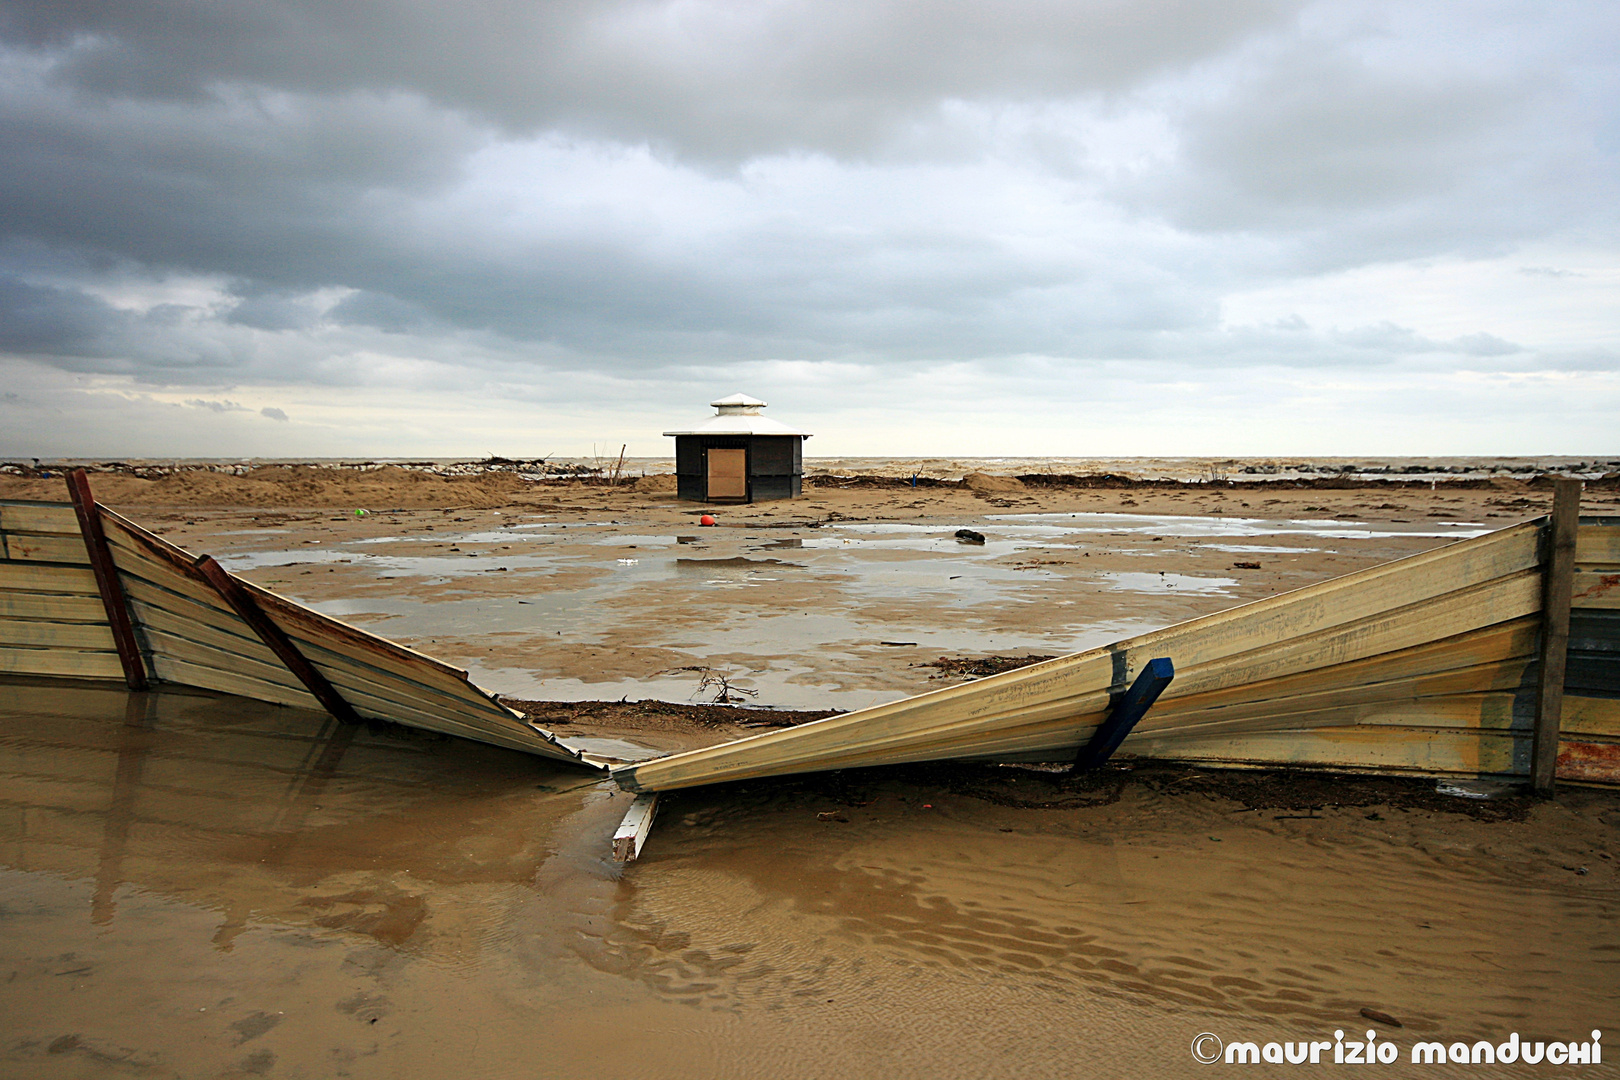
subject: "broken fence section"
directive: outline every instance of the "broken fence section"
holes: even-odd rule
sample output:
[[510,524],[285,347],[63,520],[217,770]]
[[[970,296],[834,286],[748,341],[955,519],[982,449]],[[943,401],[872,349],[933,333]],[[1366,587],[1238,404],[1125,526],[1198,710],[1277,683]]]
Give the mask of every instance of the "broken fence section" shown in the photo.
[[[1071,761],[1151,659],[1170,657],[1176,677],[1119,748],[1124,754],[1225,767],[1299,766],[1400,774],[1529,777],[1538,716],[1539,690],[1544,578],[1548,570],[1551,528],[1536,520],[1106,646],[912,698],[700,750],[618,767],[613,776],[626,790],[651,791],[794,773],[945,759]],[[1585,783],[1620,784],[1620,518],[1580,518],[1569,588],[1569,636],[1561,706],[1540,722],[1556,750],[1556,777]],[[1578,486],[1559,494],[1579,502]]]
[[74,503],[0,502],[0,674],[120,680],[135,689],[146,682],[196,687],[280,704],[327,711],[343,720],[380,719],[582,764],[580,755],[473,685],[464,671],[321,614],[231,575],[209,557],[197,558],[91,500],[79,477]]

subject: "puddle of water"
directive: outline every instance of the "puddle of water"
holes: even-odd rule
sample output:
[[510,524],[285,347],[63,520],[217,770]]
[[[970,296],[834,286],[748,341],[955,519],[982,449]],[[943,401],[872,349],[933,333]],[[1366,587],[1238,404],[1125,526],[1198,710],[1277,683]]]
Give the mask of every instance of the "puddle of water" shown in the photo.
[[1224,594],[1241,583],[1237,579],[1194,576],[1170,572],[1149,573],[1145,572],[1104,572],[1097,576],[1109,584],[1111,588],[1121,591],[1155,593],[1173,590],[1184,593],[1203,594]]
[[1429,526],[1382,522],[1362,522],[1333,519],[1296,519],[1274,520],[1217,515],[1201,516],[1076,512],[990,515],[986,519],[1005,529],[1042,528],[1062,533],[1114,532],[1125,535],[1158,535],[1184,537],[1218,537],[1304,535],[1329,539],[1364,539],[1398,537],[1461,539],[1486,533],[1493,527],[1478,523],[1439,523],[1441,532]]

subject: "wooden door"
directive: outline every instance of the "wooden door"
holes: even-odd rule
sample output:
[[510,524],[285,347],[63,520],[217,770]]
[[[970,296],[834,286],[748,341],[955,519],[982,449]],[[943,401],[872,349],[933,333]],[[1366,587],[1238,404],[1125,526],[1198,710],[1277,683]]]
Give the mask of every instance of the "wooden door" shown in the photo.
[[707,454],[707,496],[709,500],[733,500],[746,501],[748,496],[747,481],[747,452],[743,449],[708,449]]

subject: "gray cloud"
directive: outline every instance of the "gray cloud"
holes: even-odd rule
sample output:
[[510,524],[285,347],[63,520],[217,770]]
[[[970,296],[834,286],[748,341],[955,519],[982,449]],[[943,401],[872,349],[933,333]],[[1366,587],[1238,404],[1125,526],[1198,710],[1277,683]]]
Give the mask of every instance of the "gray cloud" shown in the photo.
[[978,4],[620,2],[335,5],[324,3],[46,5],[0,0],[0,351],[65,371],[179,388],[217,402],[231,386],[492,385],[516,400],[573,376],[587,397],[602,380],[669,378],[769,359],[899,371],[911,365],[966,364],[986,378],[1038,363],[1071,380],[1110,362],[1166,364],[1212,373],[1245,365],[1372,372],[1412,363],[1506,370],[1567,363],[1599,371],[1610,342],[1539,340],[1497,321],[1501,307],[1477,303],[1478,320],[1435,327],[1376,309],[1332,319],[1276,313],[1258,327],[1223,323],[1227,297],[1359,268],[1437,259],[1506,259],[1525,283],[1591,286],[1562,248],[1613,251],[1619,190],[1620,76],[1603,46],[1620,27],[1612,5],[1466,7],[1273,0]]
[[148,0],[112,5],[41,5],[11,0],[0,33],[15,44],[57,56],[55,83],[112,98],[206,103],[220,85],[245,84],[325,97],[410,92],[520,134],[559,129],[730,160],[805,148],[841,153],[876,150],[905,125],[935,114],[943,100],[988,98],[1018,100],[1121,90],[1164,70],[1198,62],[1265,26],[1275,26],[1300,6],[1290,0],[1238,0],[1216,5],[1190,0],[1068,2],[1064,0],[1014,0],[991,7],[965,0],[936,4],[792,0],[754,5],[649,3],[636,0],[535,4],[517,0],[485,0],[448,7],[402,1],[361,6],[290,0],[175,5]]

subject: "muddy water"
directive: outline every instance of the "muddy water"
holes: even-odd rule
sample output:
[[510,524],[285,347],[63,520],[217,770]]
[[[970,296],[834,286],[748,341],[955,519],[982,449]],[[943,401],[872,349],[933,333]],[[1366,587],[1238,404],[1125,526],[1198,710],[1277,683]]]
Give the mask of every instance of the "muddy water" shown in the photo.
[[1408,1026],[1382,1033],[1407,1048],[1415,1038],[1585,1037],[1593,1026],[1616,1033],[1618,805],[1612,796],[1575,792],[1519,821],[1483,821],[1433,808],[1251,809],[1168,780],[1120,773],[1076,793],[1019,770],[865,772],[683,793],[669,799],[642,860],[625,870],[603,859],[625,801],[586,773],[510,752],[394,728],[340,728],[314,714],[203,694],[150,694],[0,681],[0,1074],[9,1077],[871,1077],[1051,1077],[1196,1075],[1188,1044],[1200,1031],[1251,1041],[1321,1039],[1365,1030],[1364,1005],[1395,1014]]

